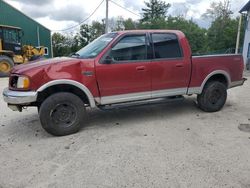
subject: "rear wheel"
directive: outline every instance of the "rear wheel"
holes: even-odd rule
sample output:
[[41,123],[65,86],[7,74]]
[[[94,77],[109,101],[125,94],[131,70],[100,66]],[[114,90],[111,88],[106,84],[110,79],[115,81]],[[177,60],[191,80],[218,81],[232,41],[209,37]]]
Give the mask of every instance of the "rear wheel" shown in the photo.
[[62,136],[72,134],[78,132],[84,122],[86,113],[83,101],[77,96],[71,93],[64,92],[60,92],[52,95],[46,99],[45,100],[41,105],[39,109],[39,114],[41,123],[43,128],[49,133],[56,136]]
[[0,56],[0,77],[5,77],[9,75],[11,69],[14,65],[14,63],[12,59],[6,56]]
[[201,94],[197,96],[197,100],[199,108],[207,112],[214,112],[218,111],[222,109],[226,101],[227,97],[227,87],[223,83],[216,81],[211,81],[213,82],[208,82],[205,86]]

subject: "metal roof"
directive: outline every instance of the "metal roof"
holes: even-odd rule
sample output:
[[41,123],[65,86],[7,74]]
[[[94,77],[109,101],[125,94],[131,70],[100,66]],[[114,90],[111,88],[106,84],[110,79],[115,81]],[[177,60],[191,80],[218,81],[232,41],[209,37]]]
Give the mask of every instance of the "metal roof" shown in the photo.
[[250,0],[240,11],[240,13],[247,11],[249,11],[250,9]]
[[13,6],[7,2],[5,1],[7,0],[0,0],[1,2],[0,3],[4,3],[9,6],[9,7],[13,9],[21,14],[34,22],[44,28],[49,31],[52,31],[50,29],[39,23],[39,22],[28,16],[24,13]]

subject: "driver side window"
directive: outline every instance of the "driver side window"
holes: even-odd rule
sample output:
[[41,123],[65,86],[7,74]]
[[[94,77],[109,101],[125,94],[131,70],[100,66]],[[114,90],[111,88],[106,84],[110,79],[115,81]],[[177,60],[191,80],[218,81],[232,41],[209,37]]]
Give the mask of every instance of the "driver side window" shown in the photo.
[[147,58],[146,36],[145,34],[144,34],[142,35],[132,35],[123,37],[111,50],[108,56],[114,61],[119,63],[121,61],[131,61],[146,60]]

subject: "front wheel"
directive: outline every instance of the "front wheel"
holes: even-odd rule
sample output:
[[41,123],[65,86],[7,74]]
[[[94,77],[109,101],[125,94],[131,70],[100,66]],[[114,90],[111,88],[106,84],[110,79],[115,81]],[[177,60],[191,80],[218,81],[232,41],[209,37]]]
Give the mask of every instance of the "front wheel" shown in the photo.
[[12,59],[6,56],[0,56],[0,77],[4,77],[9,76],[10,71],[14,65],[14,63]]
[[227,97],[227,89],[225,85],[225,84],[222,83],[217,81],[213,81],[206,84],[201,94],[197,96],[197,100],[199,108],[204,111],[207,112],[214,112],[218,111],[222,109],[226,101]]
[[47,98],[41,105],[39,109],[39,114],[41,123],[43,128],[49,133],[56,136],[63,136],[71,134],[78,132],[84,122],[86,112],[83,101],[77,96],[71,93],[64,92],[60,92],[52,95]]

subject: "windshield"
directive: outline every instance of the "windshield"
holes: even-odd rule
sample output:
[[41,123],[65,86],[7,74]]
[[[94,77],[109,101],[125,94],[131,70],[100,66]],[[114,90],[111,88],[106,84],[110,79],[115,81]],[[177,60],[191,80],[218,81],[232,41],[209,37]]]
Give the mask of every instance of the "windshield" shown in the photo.
[[20,44],[21,42],[20,31],[15,29],[5,29],[1,30],[0,28],[0,37],[4,37],[3,38],[6,44],[7,43],[11,43]]
[[107,33],[109,34],[105,34],[96,39],[92,42],[71,56],[73,56],[81,58],[93,58],[97,56],[117,35],[117,33]]

